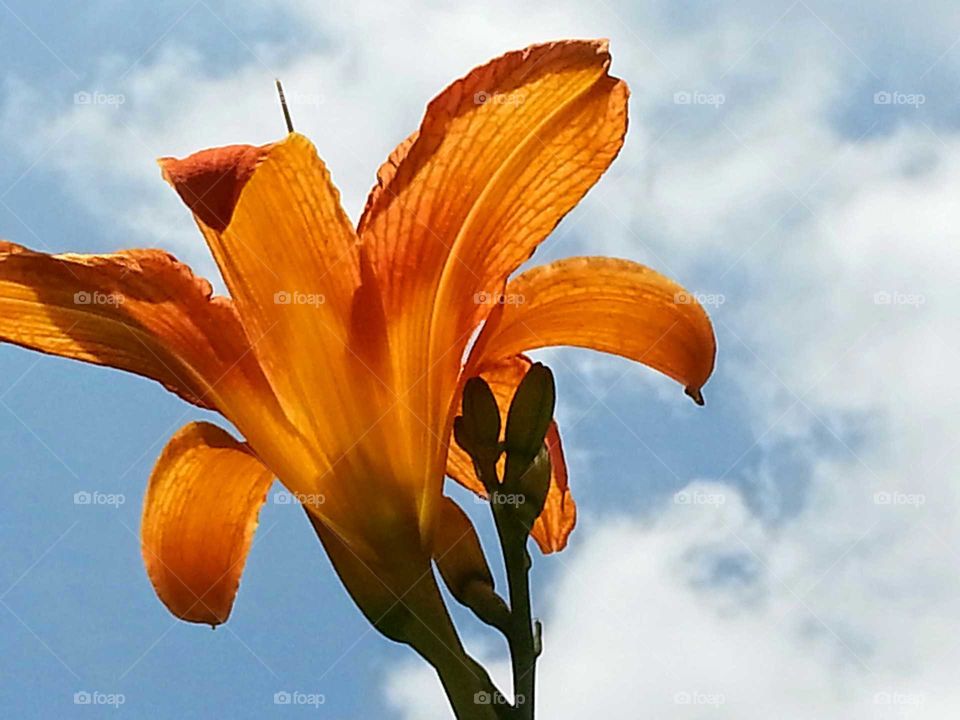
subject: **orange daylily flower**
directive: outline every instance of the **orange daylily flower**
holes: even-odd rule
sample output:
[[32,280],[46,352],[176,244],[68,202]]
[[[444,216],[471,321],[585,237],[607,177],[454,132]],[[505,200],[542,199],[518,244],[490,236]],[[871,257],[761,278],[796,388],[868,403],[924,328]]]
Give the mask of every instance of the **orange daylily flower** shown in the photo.
[[[529,363],[523,352],[556,344],[592,348],[639,361],[677,380],[696,400],[714,365],[715,343],[710,322],[699,304],[676,302],[683,288],[650,269],[625,260],[585,257],[551,263],[510,278],[607,169],[622,145],[627,125],[627,86],[607,73],[611,59],[604,41],[564,41],[507,53],[456,81],[429,104],[422,125],[384,162],[357,227],[347,219],[326,168],[308,139],[296,133],[268,146],[228,146],[160,162],[163,175],[191,210],[223,274],[231,298],[213,297],[210,285],[164,251],[136,250],[99,255],[47,254],[0,242],[0,339],[40,351],[126,370],[158,381],[190,403],[217,411],[237,428],[243,442],[210,423],[190,423],[172,437],[150,476],[141,537],[147,570],[161,600],[180,619],[215,624],[227,620],[263,502],[274,476],[302,499],[341,577],[364,612],[387,634],[408,642],[412,624],[385,620],[401,600],[437,640],[417,638],[423,653],[459,646],[430,571],[432,555],[445,555],[450,523],[470,531],[469,521],[442,492],[445,474],[482,494],[469,459],[450,439],[464,381],[478,374],[490,383],[504,412]],[[554,479],[533,535],[544,553],[562,549],[576,519],[556,424],[548,435]],[[471,573],[444,556],[440,566],[447,581]],[[478,563],[468,547],[450,556]]]

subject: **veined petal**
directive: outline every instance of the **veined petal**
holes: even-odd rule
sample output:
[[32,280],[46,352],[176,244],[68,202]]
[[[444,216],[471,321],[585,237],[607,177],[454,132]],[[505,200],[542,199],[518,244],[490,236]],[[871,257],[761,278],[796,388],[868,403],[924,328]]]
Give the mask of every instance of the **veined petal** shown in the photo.
[[0,340],[50,354],[117,368],[153,379],[192,403],[229,414],[240,404],[270,404],[270,390],[228,298],[213,298],[210,283],[193,275],[190,269],[165,252],[154,250],[134,250],[103,255],[45,254],[0,240]]
[[0,240],[0,340],[42,352],[128,371],[158,381],[191,403],[217,410],[231,421],[250,442],[269,440],[271,464],[279,474],[290,475],[290,469],[310,465],[309,445],[300,442],[299,433],[288,422],[260,365],[229,298],[213,297],[210,283],[194,276],[188,267],[160,250],[135,250],[99,255],[62,254],[48,255]]
[[295,132],[282,141],[262,147],[238,146],[203,151],[182,160],[160,159],[164,175],[192,211],[220,267],[244,327],[273,390],[300,439],[293,451],[279,447],[284,438],[241,428],[256,453],[298,494],[324,496],[324,503],[314,511],[330,529],[354,544],[375,548],[387,547],[398,534],[418,525],[422,479],[410,469],[424,466],[422,447],[397,430],[399,407],[389,385],[390,369],[380,285],[339,202],[339,195],[313,145]]
[[372,193],[358,228],[381,286],[398,387],[408,395],[414,418],[409,431],[421,434],[420,447],[442,449],[417,423],[431,428],[446,427],[462,353],[477,322],[489,311],[489,306],[475,301],[479,293],[496,291],[601,175],[619,150],[626,124],[626,87],[606,74],[610,59],[605,41],[565,41],[532,47],[503,55],[455,82],[430,103],[419,131],[406,140],[380,169],[378,185]]
[[646,267],[630,261],[603,257],[579,257],[559,261],[524,272],[508,284],[505,291],[508,303],[484,330],[475,347],[470,362],[472,366],[482,368],[489,362],[546,346],[567,345],[609,352],[640,362],[676,380],[696,402],[703,404],[701,389],[713,371],[716,349],[715,337],[709,318],[694,296],[677,283]]
[[315,437],[335,435],[334,424],[356,431],[350,383],[343,380],[350,362],[349,331],[353,295],[360,282],[356,235],[339,202],[339,195],[310,141],[295,132],[276,144],[261,147],[237,146],[205,151],[181,160],[160,159],[164,175],[190,207],[211,248],[265,372],[292,422]]
[[568,483],[568,474],[558,426],[554,420],[548,430],[545,440],[549,450],[552,467],[551,481],[544,507],[534,525],[531,534],[544,554],[562,551],[566,547],[568,539],[576,524],[576,506],[570,493]]
[[[532,530],[532,536],[544,554],[563,550],[576,522],[576,506],[569,491],[567,471],[557,423],[552,422],[545,439],[549,450],[552,468],[551,480],[545,505]],[[478,374],[488,383],[497,400],[503,424],[506,419],[510,404],[517,387],[531,365],[531,361],[523,356],[514,356],[486,364]],[[481,497],[486,497],[486,492],[476,475],[471,458],[455,442],[451,442],[448,456],[446,474]],[[503,462],[501,458],[499,470],[502,478]]]
[[273,473],[228,433],[209,423],[191,423],[182,428],[167,444],[151,475],[145,500],[141,530],[143,555],[148,574],[160,599],[175,616],[187,621],[215,625],[225,622],[229,615],[258,522],[258,515],[273,479]]

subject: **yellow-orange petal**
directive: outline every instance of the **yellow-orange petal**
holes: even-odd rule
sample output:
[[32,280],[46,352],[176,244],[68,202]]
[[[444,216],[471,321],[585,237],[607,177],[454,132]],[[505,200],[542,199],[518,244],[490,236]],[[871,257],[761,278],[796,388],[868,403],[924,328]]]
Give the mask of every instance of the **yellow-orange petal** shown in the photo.
[[258,522],[258,515],[273,479],[273,474],[241,444],[220,428],[207,423],[191,423],[182,428],[167,444],[152,473],[145,498],[141,532],[143,557],[148,574],[160,599],[175,616],[186,621],[215,625],[225,622],[230,614],[243,569]]
[[[531,534],[544,554],[563,550],[576,523],[576,507],[569,490],[567,470],[557,423],[552,422],[545,439],[550,455],[552,472],[550,486],[544,508],[534,525]],[[500,409],[502,423],[504,427],[509,406],[517,387],[531,365],[531,360],[520,355],[487,363],[478,374],[490,385]],[[486,492],[476,475],[470,456],[451,440],[446,472],[449,476],[481,497],[486,497]],[[499,469],[502,478],[503,464],[502,458]]]
[[[258,148],[243,146],[205,151],[182,160],[160,159],[163,174],[190,206],[221,270],[247,334],[256,341],[254,349],[289,419],[323,451],[334,458],[349,446],[329,447],[329,440],[350,432],[352,441],[373,424],[364,404],[355,402],[355,372],[361,358],[375,356],[383,350],[349,347],[357,339],[383,342],[383,337],[351,332],[354,296],[360,286],[357,236],[339,201],[339,194],[311,142],[293,132],[280,142]],[[213,185],[218,198],[214,225],[207,220],[205,200],[190,201],[219,176],[227,179]]]
[[701,390],[713,370],[716,351],[716,344],[711,322],[694,295],[675,282],[644,266],[630,261],[603,257],[577,257],[554,262],[523,273],[508,284],[505,291],[508,302],[499,316],[484,330],[475,347],[470,362],[475,367],[526,351],[547,346],[568,345],[613,353],[644,364],[676,380],[696,402],[703,404]]
[[157,381],[190,402],[229,414],[240,403],[270,405],[270,391],[229,299],[213,297],[210,283],[194,276],[188,267],[160,250],[135,250],[99,255],[62,254],[52,255],[33,251],[12,243],[0,241],[0,340],[43,352],[125,370]]
[[[475,326],[491,309],[479,299],[491,294],[527,257],[602,174],[620,148],[626,124],[626,85],[607,74],[610,59],[606,41],[576,41],[548,43],[509,53],[469,72],[430,102],[420,128],[397,148],[381,169],[358,229],[381,287],[396,382],[413,419],[407,426],[421,452],[442,452],[442,448],[427,428],[447,427],[462,356]],[[428,506],[440,493],[430,492],[426,498]]]

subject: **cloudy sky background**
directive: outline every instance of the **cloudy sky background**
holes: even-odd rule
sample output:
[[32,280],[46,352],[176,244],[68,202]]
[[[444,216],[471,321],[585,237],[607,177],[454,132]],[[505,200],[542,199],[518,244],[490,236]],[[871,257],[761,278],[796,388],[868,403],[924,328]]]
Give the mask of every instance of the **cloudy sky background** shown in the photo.
[[[954,671],[960,661],[960,500],[957,480],[960,229],[960,16],[945,2],[878,2],[862,9],[821,2],[559,2],[411,3],[180,0],[152,5],[0,1],[0,236],[42,250],[96,252],[139,246],[162,246],[213,278],[216,271],[190,218],[159,176],[154,158],[234,142],[267,143],[283,134],[272,78],[285,80],[297,129],[314,139],[355,218],[382,158],[418,124],[425,103],[451,80],[503,51],[562,37],[611,37],[614,70],[632,89],[630,130],[620,159],[535,257],[537,262],[575,254],[614,254],[653,265],[707,299],[720,342],[719,369],[706,389],[707,407],[695,408],[671,382],[624,361],[572,349],[541,353],[558,373],[561,424],[582,519],[565,554],[535,559],[536,605],[546,627],[539,709],[544,718],[614,717],[699,718],[954,718],[960,706]],[[122,693],[127,716],[447,719],[439,684],[408,652],[373,634],[344,594],[299,510],[276,501],[267,504],[230,623],[214,631],[173,621],[154,595],[139,558],[139,513],[146,477],[167,438],[200,413],[145,380],[2,346],[0,350],[0,705],[11,717],[73,717],[75,692]],[[508,684],[503,643],[458,612],[469,645]],[[274,692],[323,695],[321,707],[277,707]],[[74,505],[74,492],[122,494],[120,507]],[[479,525],[488,524],[484,508],[458,493]],[[100,104],[75,104],[78,92],[102,93]]]

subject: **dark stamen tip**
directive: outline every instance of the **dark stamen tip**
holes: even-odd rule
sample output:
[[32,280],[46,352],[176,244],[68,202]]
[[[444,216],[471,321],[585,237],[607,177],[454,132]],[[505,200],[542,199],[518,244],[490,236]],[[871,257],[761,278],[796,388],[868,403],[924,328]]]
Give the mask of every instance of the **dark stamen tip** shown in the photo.
[[287,129],[288,133],[293,133],[294,131],[293,125],[283,88],[280,80],[276,79],[275,81]]

